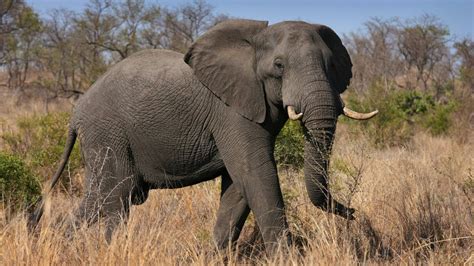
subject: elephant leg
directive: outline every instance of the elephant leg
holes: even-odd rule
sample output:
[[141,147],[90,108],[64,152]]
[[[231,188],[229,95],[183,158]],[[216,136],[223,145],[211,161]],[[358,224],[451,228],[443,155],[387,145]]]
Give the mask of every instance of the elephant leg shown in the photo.
[[79,226],[81,222],[85,222],[87,226],[91,226],[98,221],[103,218],[106,226],[105,237],[106,241],[110,243],[114,231],[121,221],[127,222],[129,214],[131,200],[130,199],[130,193],[123,193],[126,191],[116,191],[112,190],[93,191],[88,191],[84,196],[78,208],[75,213],[75,227]]
[[217,215],[217,221],[214,230],[214,236],[216,244],[219,250],[223,250],[236,242],[247,218],[249,214],[250,210],[246,200],[238,189],[236,184],[233,183],[228,173],[222,175],[221,193],[220,206]]
[[113,233],[117,227],[121,222],[127,223],[129,215],[130,209],[130,201],[129,197],[117,195],[117,198],[110,202],[108,206],[104,208],[104,212],[106,227],[105,236],[106,242],[110,243],[112,239]]
[[[122,150],[118,148],[112,149],[106,148],[104,152],[95,153],[93,158],[90,153],[85,155],[86,166],[86,177],[87,183],[86,192],[79,207],[76,211],[76,222],[85,221],[87,225],[91,225],[99,220],[99,218],[103,218],[106,225],[105,238],[110,243],[114,230],[121,221],[127,221],[133,193],[141,182],[137,182],[138,175],[134,174],[133,160],[128,156],[127,149]],[[87,159],[92,158],[92,160]]]
[[257,166],[251,166],[250,169],[256,169],[246,173],[244,169],[239,169],[229,170],[237,173],[231,177],[240,183],[237,187],[244,196],[250,208],[255,215],[259,227],[264,241],[266,249],[269,254],[273,254],[278,247],[279,241],[283,240],[290,245],[290,240],[288,232],[288,226],[284,210],[284,204],[282,195],[276,171],[273,167],[273,162],[268,162]]
[[231,121],[223,128],[230,128],[225,135],[216,135],[215,137],[218,148],[227,170],[238,189],[244,197],[255,216],[263,238],[268,253],[273,253],[278,246],[278,242],[283,239],[289,244],[288,226],[285,215],[283,199],[273,155],[273,137],[261,127],[253,123],[244,121],[245,125],[240,125],[237,129]]

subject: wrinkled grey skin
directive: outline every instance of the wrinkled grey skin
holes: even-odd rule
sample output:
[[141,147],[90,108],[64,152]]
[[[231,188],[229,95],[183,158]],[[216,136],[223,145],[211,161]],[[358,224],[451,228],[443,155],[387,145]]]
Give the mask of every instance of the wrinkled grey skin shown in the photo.
[[[353,211],[334,201],[328,191],[327,176],[328,159],[338,116],[343,108],[339,96],[346,88],[352,75],[350,58],[337,35],[329,27],[301,22],[284,22],[268,26],[267,22],[246,20],[230,20],[215,26],[195,42],[186,55],[164,50],[148,50],[137,53],[114,66],[93,85],[76,106],[71,121],[67,145],[60,168],[53,179],[53,186],[57,181],[78,135],[86,170],[86,192],[76,214],[78,219],[92,224],[102,215],[107,221],[106,236],[109,240],[121,217],[126,218],[131,204],[140,204],[145,201],[150,189],[184,187],[222,176],[221,198],[214,235],[218,247],[222,249],[235,242],[250,211],[254,212],[267,249],[271,252],[282,237],[290,241],[282,196],[273,154],[275,138],[288,118],[286,107],[290,105],[303,114],[302,121],[306,137],[304,170],[309,197],[315,206],[351,219]],[[42,207],[31,218],[30,224],[36,224],[41,216]]]

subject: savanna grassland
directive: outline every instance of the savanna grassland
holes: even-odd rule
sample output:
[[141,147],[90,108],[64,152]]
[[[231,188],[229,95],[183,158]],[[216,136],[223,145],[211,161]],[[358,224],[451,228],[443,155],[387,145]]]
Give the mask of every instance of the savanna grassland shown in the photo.
[[177,190],[153,190],[145,204],[132,207],[129,221],[117,230],[110,245],[103,239],[104,223],[77,228],[73,237],[67,236],[66,228],[84,190],[84,169],[77,143],[59,184],[47,199],[45,214],[38,229],[29,235],[26,218],[55,171],[65,144],[69,116],[76,100],[112,65],[143,49],[168,49],[184,53],[196,38],[221,21],[229,19],[227,15],[218,13],[204,0],[194,0],[175,8],[164,7],[155,1],[135,0],[90,0],[83,10],[76,12],[60,9],[40,15],[24,0],[1,0],[0,9],[0,265],[87,265],[252,264],[314,265],[401,264],[474,265],[474,43],[472,38],[461,39],[451,35],[447,26],[430,14],[405,20],[394,18],[372,18],[362,25],[360,31],[339,35],[351,58],[353,75],[350,86],[342,96],[347,106],[358,111],[379,110],[379,115],[368,121],[352,121],[339,117],[329,174],[331,192],[338,200],[356,209],[355,221],[348,221],[314,208],[306,193],[303,175],[303,134],[299,123],[287,123],[277,139],[275,154],[291,233],[307,242],[298,247],[282,245],[275,256],[267,257],[252,213],[247,221],[235,250],[217,252],[213,240],[213,231],[220,194],[220,179]]
[[[66,264],[152,265],[161,264],[219,264],[226,260],[230,263],[308,264],[356,264],[360,263],[381,264],[389,263],[404,264],[426,263],[433,264],[468,264],[473,262],[473,208],[474,166],[472,130],[469,136],[432,136],[425,132],[417,132],[407,145],[379,148],[373,145],[367,135],[354,130],[355,124],[340,123],[334,148],[331,169],[331,188],[336,197],[357,209],[357,220],[349,222],[314,208],[306,195],[302,171],[280,166],[280,174],[291,232],[308,240],[303,249],[283,246],[275,257],[267,258],[262,254],[262,244],[252,216],[247,222],[236,250],[221,254],[216,251],[212,238],[212,231],[218,205],[220,181],[216,180],[183,189],[171,190],[154,190],[145,204],[133,207],[128,224],[121,226],[110,245],[105,242],[102,234],[103,224],[78,229],[73,239],[65,237],[65,228],[70,214],[78,203],[83,175],[79,166],[77,171],[69,171],[61,188],[53,193],[48,202],[46,214],[41,223],[41,230],[32,235],[28,234],[24,212],[9,213],[7,206],[3,206],[0,218],[0,260],[4,265],[29,264],[37,265]],[[19,117],[44,115],[43,103],[32,100],[27,106],[12,104],[2,106],[2,135],[19,130],[15,123]],[[71,108],[69,102],[55,103],[53,110],[66,111]],[[10,97],[8,103],[14,103],[15,97]],[[46,168],[54,169],[55,162]],[[3,141],[2,149],[9,145]]]

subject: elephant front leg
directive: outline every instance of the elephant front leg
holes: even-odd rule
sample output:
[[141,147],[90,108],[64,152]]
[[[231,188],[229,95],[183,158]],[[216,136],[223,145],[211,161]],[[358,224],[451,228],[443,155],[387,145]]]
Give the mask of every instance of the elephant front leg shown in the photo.
[[238,238],[250,211],[250,209],[247,202],[237,187],[232,181],[227,172],[222,177],[221,194],[220,205],[217,216],[217,221],[214,230],[214,236],[218,250],[225,250],[229,245],[233,246]]
[[243,196],[255,216],[263,238],[267,253],[272,254],[277,249],[279,241],[283,239],[289,244],[288,227],[284,211],[284,206],[283,199],[277,174],[276,165],[273,156],[273,145],[272,138],[262,129],[245,132],[235,130],[223,138],[216,137],[218,148],[225,165],[236,188]]

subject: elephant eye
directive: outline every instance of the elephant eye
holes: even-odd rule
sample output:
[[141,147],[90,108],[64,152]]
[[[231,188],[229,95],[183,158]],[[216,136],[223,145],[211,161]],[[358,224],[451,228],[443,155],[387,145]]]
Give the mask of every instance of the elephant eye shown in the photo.
[[274,65],[275,71],[277,76],[280,77],[283,75],[284,67],[284,65],[281,59],[278,58],[274,60]]
[[284,67],[283,63],[281,59],[275,59],[274,62],[275,67],[278,69],[279,69],[283,70],[284,68]]

